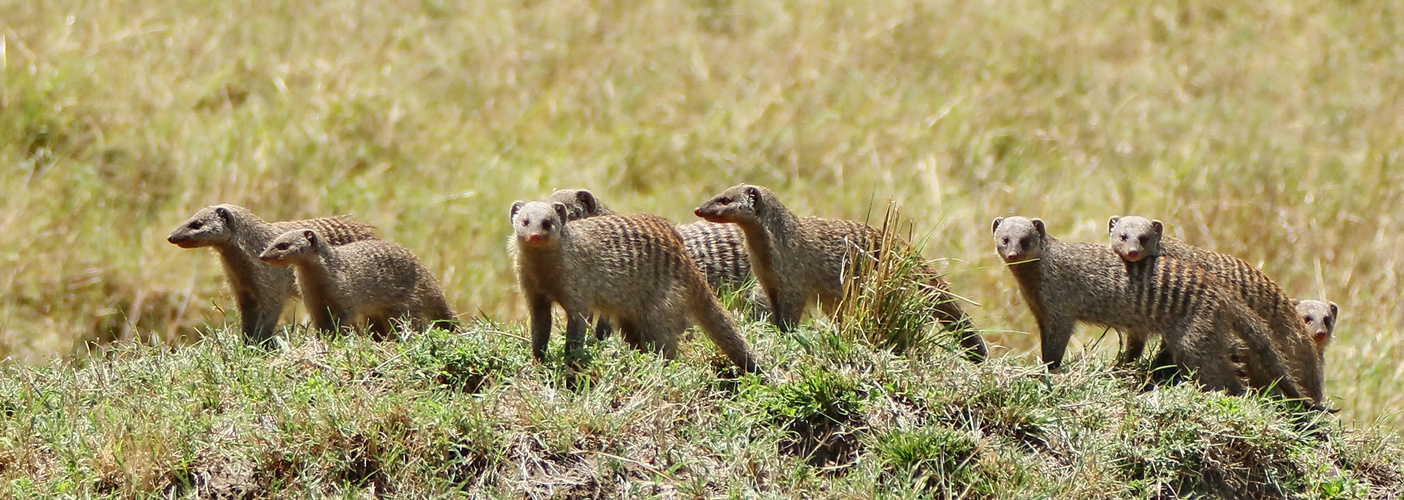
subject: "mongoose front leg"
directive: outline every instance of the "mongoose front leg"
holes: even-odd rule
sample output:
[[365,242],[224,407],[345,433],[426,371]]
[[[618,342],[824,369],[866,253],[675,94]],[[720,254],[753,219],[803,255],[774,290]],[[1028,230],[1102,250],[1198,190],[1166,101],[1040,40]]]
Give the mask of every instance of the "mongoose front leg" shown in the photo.
[[1040,325],[1041,352],[1044,363],[1048,365],[1050,370],[1056,370],[1060,368],[1068,342],[1074,329],[1075,322],[1061,319],[1049,318]]
[[803,301],[788,297],[775,293],[767,293],[771,297],[772,319],[773,324],[782,332],[789,332],[794,330],[799,323],[805,305]]
[[1121,357],[1120,362],[1124,364],[1128,364],[1133,362],[1140,358],[1143,354],[1146,341],[1146,337],[1138,332],[1124,332],[1126,340],[1123,353]]
[[568,364],[575,364],[573,361],[582,355],[584,347],[585,331],[589,322],[589,316],[588,311],[582,310],[567,310],[567,320],[565,336],[565,356]]
[[529,309],[531,328],[532,356],[538,362],[544,361],[545,354],[551,331],[551,303],[546,297],[535,297],[531,299]]

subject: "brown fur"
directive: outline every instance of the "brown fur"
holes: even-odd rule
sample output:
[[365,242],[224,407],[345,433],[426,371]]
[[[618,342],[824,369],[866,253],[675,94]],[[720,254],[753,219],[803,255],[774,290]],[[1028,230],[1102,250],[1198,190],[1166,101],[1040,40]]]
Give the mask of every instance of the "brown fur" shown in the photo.
[[[771,191],[763,187],[741,184],[728,189],[697,208],[695,214],[711,222],[737,224],[744,233],[753,272],[771,304],[772,321],[783,331],[789,331],[797,325],[808,305],[816,299],[825,313],[832,313],[845,295],[844,278],[854,258],[862,252],[879,252],[880,232],[872,226],[854,221],[797,216],[783,205]],[[941,323],[962,333],[961,344],[972,361],[981,362],[987,355],[987,346],[969,318],[949,292],[948,284],[927,266],[918,271],[926,277],[923,284],[933,289],[940,304],[936,317]]]
[[167,241],[183,248],[211,247],[220,254],[226,277],[240,313],[244,338],[260,344],[272,337],[287,299],[296,293],[295,278],[292,269],[269,266],[257,257],[271,240],[287,231],[295,229],[316,229],[326,236],[327,241],[334,245],[375,238],[373,227],[348,220],[344,217],[326,218],[267,223],[243,207],[226,204],[203,208],[172,232]]
[[454,317],[437,282],[410,251],[396,244],[379,240],[365,240],[332,247],[318,230],[306,229],[288,231],[272,241],[259,258],[274,266],[294,266],[305,305],[316,329],[331,332],[347,327],[362,329],[368,321],[370,330],[378,336],[392,333],[391,320],[407,319],[414,330],[422,330],[437,321],[452,321]]
[[513,243],[518,281],[530,311],[533,357],[543,360],[551,328],[551,304],[560,303],[567,315],[565,353],[570,354],[583,347],[584,329],[591,311],[615,320],[625,341],[639,349],[661,351],[666,358],[676,357],[678,337],[687,327],[689,316],[736,365],[749,372],[759,371],[758,363],[735,324],[714,297],[671,224],[663,218],[645,214],[597,216],[572,221],[564,203],[517,202],[512,206]]
[[1056,369],[1060,364],[1076,322],[1080,321],[1140,334],[1161,333],[1169,351],[1182,368],[1194,371],[1194,375],[1205,387],[1238,395],[1243,389],[1230,358],[1232,338],[1225,333],[1234,329],[1253,348],[1251,363],[1280,380],[1278,387],[1287,397],[1300,398],[1300,392],[1287,374],[1270,343],[1266,325],[1223,283],[1203,270],[1176,259],[1160,258],[1137,262],[1125,262],[1105,246],[1088,243],[1062,242],[1046,234],[1042,220],[1016,217],[994,219],[993,230],[997,250],[1015,278],[1039,326],[1043,361]]
[[[1288,295],[1268,276],[1240,259],[1190,245],[1176,238],[1164,236],[1162,222],[1137,216],[1111,217],[1108,224],[1112,250],[1125,260],[1133,262],[1157,256],[1170,256],[1201,268],[1229,286],[1270,329],[1272,347],[1283,360],[1289,373],[1311,401],[1319,404],[1324,401],[1324,377],[1321,354]],[[1126,359],[1138,358],[1146,339],[1137,339],[1128,334]],[[1250,379],[1257,386],[1271,381],[1256,372],[1251,364],[1246,368]]]

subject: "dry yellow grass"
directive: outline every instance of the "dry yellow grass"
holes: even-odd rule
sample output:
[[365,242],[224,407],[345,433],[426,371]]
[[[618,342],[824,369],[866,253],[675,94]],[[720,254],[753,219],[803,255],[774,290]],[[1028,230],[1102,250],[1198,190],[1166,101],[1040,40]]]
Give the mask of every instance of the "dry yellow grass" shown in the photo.
[[349,213],[418,253],[439,274],[456,311],[521,320],[505,248],[509,203],[568,186],[590,187],[616,209],[654,212],[684,223],[695,205],[725,187],[742,181],[770,186],[797,212],[860,219],[892,198],[929,238],[926,256],[949,257],[952,286],[984,305],[971,311],[1001,355],[1034,359],[1034,324],[991,249],[989,221],[1004,214],[1039,216],[1062,238],[1102,241],[1107,216],[1133,213],[1159,217],[1180,237],[1258,263],[1295,296],[1335,300],[1344,310],[1329,356],[1328,390],[1350,421],[1399,426],[1401,342],[1394,333],[1404,314],[1395,304],[1401,284],[1404,112],[1404,54],[1398,48],[1404,17],[1392,2],[1262,2],[814,1],[753,3],[716,0],[587,3],[560,1],[231,2],[54,0],[0,4],[0,270],[0,353],[28,363],[82,349],[84,337],[184,336],[234,318],[214,255],[169,246],[163,236],[201,205],[239,203],[270,219]]

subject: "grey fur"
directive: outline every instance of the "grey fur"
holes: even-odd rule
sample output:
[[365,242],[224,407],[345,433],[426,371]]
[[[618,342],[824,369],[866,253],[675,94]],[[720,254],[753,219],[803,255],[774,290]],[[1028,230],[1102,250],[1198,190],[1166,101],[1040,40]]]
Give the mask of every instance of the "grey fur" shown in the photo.
[[[1241,259],[1190,245],[1181,240],[1163,234],[1163,223],[1138,216],[1110,217],[1108,224],[1111,249],[1123,259],[1132,262],[1159,256],[1173,257],[1203,269],[1230,287],[1255,314],[1267,324],[1274,351],[1283,359],[1288,372],[1312,402],[1319,404],[1324,403],[1324,370],[1322,354],[1286,292],[1264,273]],[[1128,332],[1127,359],[1138,358],[1146,339],[1134,338]],[[1251,382],[1256,388],[1273,381],[1256,372],[1251,364],[1246,368]]]
[[543,360],[551,329],[551,304],[558,303],[567,311],[566,352],[570,354],[583,346],[584,328],[592,311],[615,320],[624,340],[639,349],[661,351],[666,358],[676,357],[678,338],[691,321],[700,325],[706,334],[736,365],[749,372],[759,371],[759,364],[731,318],[712,295],[700,272],[685,252],[681,239],[668,221],[649,214],[605,215],[571,221],[564,203],[517,202],[512,206],[513,248],[519,285],[530,311],[533,357]]
[[362,329],[368,322],[370,331],[378,335],[389,335],[393,330],[392,320],[407,319],[414,330],[422,330],[435,322],[452,321],[454,317],[437,282],[410,251],[396,244],[380,240],[364,240],[333,247],[316,229],[300,229],[286,232],[272,241],[258,258],[272,265],[294,267],[305,305],[315,329],[330,332],[347,327]]
[[203,208],[172,232],[167,241],[183,248],[211,247],[219,253],[228,283],[240,313],[244,338],[252,342],[263,343],[272,337],[287,299],[296,293],[294,274],[291,269],[271,267],[257,257],[269,242],[284,232],[294,229],[315,229],[322,232],[330,243],[334,245],[375,238],[373,227],[351,221],[345,217],[321,218],[270,223],[259,218],[247,209],[236,205],[222,204]]
[[[789,331],[797,325],[805,310],[816,299],[824,313],[832,313],[844,296],[844,280],[853,258],[863,251],[879,251],[880,232],[872,226],[854,221],[797,216],[782,204],[774,193],[764,187],[741,184],[727,189],[695,210],[695,214],[711,222],[736,224],[744,234],[753,273],[770,302],[772,322],[783,331]],[[933,288],[939,300],[937,318],[942,324],[962,332],[961,343],[971,361],[982,362],[988,354],[988,348],[973,323],[949,292],[949,285],[928,267],[922,266],[923,285]]]
[[1271,345],[1267,327],[1228,286],[1202,269],[1172,258],[1159,258],[1127,263],[1105,246],[1076,242],[1062,242],[1048,235],[1041,220],[1022,217],[995,218],[992,228],[998,253],[1014,276],[1040,328],[1043,361],[1053,368],[1060,366],[1068,342],[1078,320],[1140,335],[1161,334],[1169,351],[1182,368],[1194,371],[1194,375],[1205,387],[1237,394],[1244,392],[1230,358],[1232,337],[1226,332],[1236,330],[1250,348],[1250,364],[1260,367],[1259,372],[1279,380],[1278,389],[1289,398],[1301,398],[1299,389],[1286,372]]

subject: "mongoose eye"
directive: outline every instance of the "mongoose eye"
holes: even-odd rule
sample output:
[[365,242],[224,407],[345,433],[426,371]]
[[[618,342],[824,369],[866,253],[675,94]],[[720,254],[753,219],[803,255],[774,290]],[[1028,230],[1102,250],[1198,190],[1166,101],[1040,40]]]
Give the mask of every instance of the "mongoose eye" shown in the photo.
[[199,229],[203,227],[203,223],[199,221],[194,221],[196,222],[191,222],[188,227],[191,229]]
[[530,222],[529,219],[525,219],[525,217],[522,221],[521,225],[524,227],[525,227],[529,226]]
[[282,242],[275,246],[279,250],[287,250],[290,246],[290,244],[286,242]]
[[1312,319],[1310,315],[1304,315],[1303,318],[1304,322],[1309,323],[1313,320]]
[[1003,237],[1001,243],[1003,245],[1008,245],[1009,243],[1009,238],[1007,237]]
[[1324,322],[1328,329],[1329,328],[1333,328],[1334,319],[1327,317]]
[[1138,241],[1143,245],[1148,242],[1148,238],[1146,235],[1142,235],[1138,237]]
[[541,225],[543,230],[550,230],[552,226],[552,221],[548,220],[544,220]]
[[1120,240],[1123,241],[1123,242],[1128,240],[1128,236],[1125,234],[1121,234],[1120,236]]

